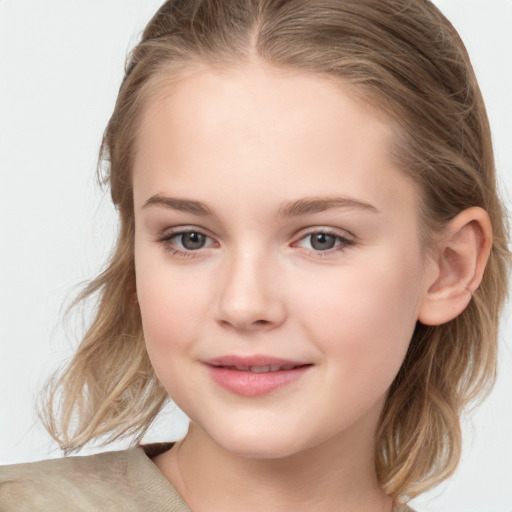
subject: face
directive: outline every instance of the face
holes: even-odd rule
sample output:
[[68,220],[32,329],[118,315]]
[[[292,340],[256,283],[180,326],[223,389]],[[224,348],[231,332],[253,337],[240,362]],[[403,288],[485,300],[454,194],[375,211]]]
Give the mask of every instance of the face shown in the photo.
[[427,266],[419,238],[417,211],[418,195],[412,182],[394,166],[388,153],[393,135],[390,126],[342,86],[313,75],[285,73],[255,64],[221,74],[204,68],[181,79],[169,91],[147,106],[140,129],[133,177],[136,230],[135,243],[136,284],[148,352],[158,378],[173,399],[209,439],[229,451],[249,456],[282,457],[325,443],[361,436],[373,436],[387,391],[403,361],[427,286]]

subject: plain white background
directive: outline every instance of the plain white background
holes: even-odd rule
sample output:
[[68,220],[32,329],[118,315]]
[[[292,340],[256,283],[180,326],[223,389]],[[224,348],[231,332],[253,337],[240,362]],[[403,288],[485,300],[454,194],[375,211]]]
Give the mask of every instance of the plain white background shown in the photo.
[[[47,376],[70,355],[84,326],[80,316],[71,317],[67,329],[63,324],[63,305],[72,297],[81,282],[97,273],[110,249],[116,228],[115,216],[107,196],[97,188],[94,177],[96,157],[102,133],[114,103],[126,53],[133,46],[144,25],[161,2],[157,0],[0,0],[0,373],[0,464],[60,456],[58,449],[36,421],[34,401]],[[512,325],[507,325],[507,308],[501,337],[499,378],[496,387],[485,403],[465,420],[465,442],[462,462],[456,474],[446,483],[412,503],[421,512],[512,512]],[[436,2],[459,30],[470,52],[489,110],[503,195],[509,207],[512,185],[512,68],[510,56],[512,48],[512,0],[440,0]],[[168,408],[148,440],[179,438],[186,429],[186,418]],[[127,442],[113,445],[121,449]]]

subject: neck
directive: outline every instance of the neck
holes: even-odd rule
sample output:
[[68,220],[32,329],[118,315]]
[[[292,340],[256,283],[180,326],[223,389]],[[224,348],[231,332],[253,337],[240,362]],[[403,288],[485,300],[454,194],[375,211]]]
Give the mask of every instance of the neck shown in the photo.
[[192,423],[186,438],[172,449],[156,458],[155,463],[195,512],[229,512],[243,510],[248,512],[259,511],[264,507],[268,512],[283,512],[291,510],[298,512],[313,510],[321,512],[354,512],[362,510],[374,512],[390,512],[392,507],[391,499],[384,494],[377,481],[374,466],[373,443],[360,444],[366,436],[357,435],[343,440],[331,440],[287,457],[277,458],[251,458],[237,455],[220,447],[197,425]]

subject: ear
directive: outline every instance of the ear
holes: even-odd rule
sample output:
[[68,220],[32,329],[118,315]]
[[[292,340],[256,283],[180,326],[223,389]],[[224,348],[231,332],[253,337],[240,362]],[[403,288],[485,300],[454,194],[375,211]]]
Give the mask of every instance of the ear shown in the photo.
[[418,320],[425,325],[439,325],[447,322],[458,316],[468,306],[473,294],[480,284],[490,253],[492,245],[492,227],[489,216],[483,208],[473,207],[460,212],[447,226],[445,233],[438,242],[433,263],[433,271],[428,273],[432,276],[427,284],[428,288],[420,305]]

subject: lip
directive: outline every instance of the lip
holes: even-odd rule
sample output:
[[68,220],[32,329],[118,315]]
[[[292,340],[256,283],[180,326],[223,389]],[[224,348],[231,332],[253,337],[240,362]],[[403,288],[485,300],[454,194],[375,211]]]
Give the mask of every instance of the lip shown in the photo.
[[312,363],[291,360],[262,355],[245,356],[227,355],[203,361],[207,367],[211,377],[214,382],[229,392],[246,397],[254,397],[267,394],[289,385],[298,380],[312,367]]

